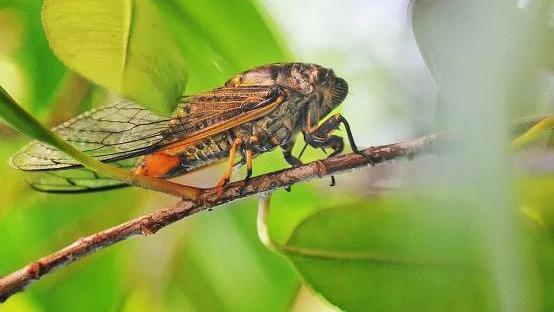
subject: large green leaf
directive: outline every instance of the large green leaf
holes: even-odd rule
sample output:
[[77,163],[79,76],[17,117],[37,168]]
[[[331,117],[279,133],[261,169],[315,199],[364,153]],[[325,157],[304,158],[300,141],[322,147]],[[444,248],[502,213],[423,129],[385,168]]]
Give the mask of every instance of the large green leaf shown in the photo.
[[267,20],[251,1],[235,0],[193,1],[181,0],[169,0],[156,2],[178,34],[178,42],[185,57],[190,79],[187,86],[187,93],[189,94],[215,87],[221,84],[234,74],[260,64],[285,61],[291,58],[289,53],[284,45],[272,31],[268,24]]
[[427,199],[419,197],[389,198],[357,203],[322,211],[311,216],[298,226],[285,247],[286,253],[309,285],[332,303],[348,311],[488,311],[492,304],[485,272],[477,266],[475,237],[470,229],[468,218],[462,211],[455,212]]
[[232,0],[197,1],[177,0],[171,0],[175,9],[180,15],[180,20],[195,28],[198,33],[217,51],[225,56],[234,70],[243,70],[247,68],[265,63],[282,61],[291,57],[289,53],[277,35],[272,32],[268,25],[268,18],[255,6],[254,1]]
[[141,103],[153,109],[167,111],[174,107],[182,93],[186,78],[185,65],[182,53],[176,43],[176,35],[152,0],[122,0],[106,1],[86,0],[82,1],[60,0],[45,0],[43,8],[43,24],[51,47],[57,56],[69,67],[92,81]]
[[[475,220],[468,203],[443,196],[414,196],[403,194],[374,200],[357,202],[315,213],[298,225],[287,243],[282,249],[296,267],[308,285],[332,303],[348,311],[498,311],[493,277],[487,268],[485,245],[480,222]],[[520,179],[520,188],[522,200],[522,217],[529,240],[526,250],[532,257],[537,269],[535,294],[543,300],[538,302],[546,309],[552,309],[554,301],[550,295],[554,286],[553,274],[554,268],[554,246],[552,233],[553,181],[551,176]]]

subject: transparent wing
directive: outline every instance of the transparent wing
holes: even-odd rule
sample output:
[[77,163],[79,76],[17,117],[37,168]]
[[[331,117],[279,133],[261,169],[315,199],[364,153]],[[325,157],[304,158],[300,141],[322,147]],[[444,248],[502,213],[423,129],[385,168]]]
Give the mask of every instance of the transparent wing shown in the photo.
[[[164,148],[176,142],[186,145],[208,136],[224,131],[241,123],[258,118],[276,107],[276,99],[282,96],[282,89],[269,86],[259,87],[224,87],[186,98],[179,106],[181,111],[178,117],[166,118],[160,117],[131,101],[123,100],[112,105],[89,111],[53,128],[54,132],[86,154],[105,162],[114,162],[147,154]],[[11,163],[14,167],[27,171],[61,170],[80,167],[79,163],[63,152],[47,144],[34,140],[11,157]]]
[[[115,189],[129,186],[119,181],[106,178],[100,176],[96,173],[85,168],[73,168],[73,169],[50,171],[30,171],[26,173],[26,182],[33,188],[39,191],[53,193],[82,193]],[[118,161],[113,164],[123,169],[131,169],[135,166],[137,158]]]
[[[150,147],[155,146],[163,141],[165,132],[169,129],[168,118],[162,118],[139,106],[132,101],[124,100],[110,106],[91,110],[68,121],[52,129],[57,134],[83,152],[102,161],[117,160],[136,156],[146,153]],[[80,164],[63,152],[47,144],[37,141],[32,141],[15,154],[11,159],[12,165],[19,169],[32,171],[39,170],[52,170],[76,167]]]

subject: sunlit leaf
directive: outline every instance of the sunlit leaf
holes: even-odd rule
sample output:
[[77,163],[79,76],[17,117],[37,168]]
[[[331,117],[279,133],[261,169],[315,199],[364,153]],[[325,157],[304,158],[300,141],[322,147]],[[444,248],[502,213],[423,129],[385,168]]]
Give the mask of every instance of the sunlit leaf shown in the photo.
[[179,47],[176,43],[176,33],[171,29],[153,1],[149,0],[140,1],[134,0],[101,1],[89,0],[76,2],[69,0],[45,0],[43,8],[43,24],[51,47],[59,58],[69,67],[89,79],[107,88],[139,102],[153,109],[165,111],[171,110],[177,102],[185,86],[186,74],[185,64]]

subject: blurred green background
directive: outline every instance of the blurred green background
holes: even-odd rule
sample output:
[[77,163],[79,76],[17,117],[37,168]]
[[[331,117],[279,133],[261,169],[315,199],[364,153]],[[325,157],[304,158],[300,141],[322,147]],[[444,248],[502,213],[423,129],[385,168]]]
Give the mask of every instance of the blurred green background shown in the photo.
[[[158,111],[169,111],[180,93],[191,94],[218,86],[233,74],[264,63],[298,60],[328,66],[349,82],[351,94],[339,110],[348,118],[360,147],[386,144],[442,130],[462,132],[461,141],[439,156],[427,156],[409,161],[399,161],[337,176],[337,186],[329,189],[327,180],[295,185],[290,193],[280,190],[273,194],[268,228],[275,241],[309,251],[303,254],[292,252],[273,253],[263,246],[256,234],[256,198],[247,199],[180,221],[154,235],[120,243],[51,274],[0,306],[1,311],[446,311],[548,311],[554,309],[554,157],[550,132],[522,152],[508,155],[512,124],[524,117],[548,114],[553,111],[551,70],[552,0],[468,2],[422,0],[366,1],[309,0],[117,1],[112,2],[47,0],[41,19],[43,0],[0,0],[0,83],[27,111],[50,127],[77,114],[110,101],[116,92]],[[175,202],[174,198],[138,188],[80,195],[54,195],[35,192],[24,183],[24,175],[8,166],[6,160],[29,139],[0,122],[0,189],[0,275],[8,273],[75,240]],[[278,151],[255,159],[255,175],[287,167]],[[180,182],[209,187],[217,181],[222,168],[213,168],[181,178]],[[113,47],[121,48],[120,38],[128,38],[123,74],[113,64],[120,60]],[[130,32],[102,33],[102,29],[128,25]],[[325,157],[321,151],[308,151],[305,161]],[[115,10],[122,3],[131,3],[132,12]],[[324,251],[325,256],[310,256],[310,251]]]

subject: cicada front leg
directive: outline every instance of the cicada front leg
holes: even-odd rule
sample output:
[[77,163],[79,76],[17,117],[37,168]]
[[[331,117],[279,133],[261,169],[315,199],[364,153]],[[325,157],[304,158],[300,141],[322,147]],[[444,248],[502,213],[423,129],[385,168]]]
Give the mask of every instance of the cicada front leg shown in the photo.
[[290,141],[285,144],[281,146],[283,156],[286,162],[293,167],[301,166],[303,164],[301,160],[293,155],[292,154],[292,150],[294,146],[295,141],[291,139]]
[[[331,148],[332,152],[327,156],[330,157],[335,156],[341,153],[344,149],[344,138],[331,134],[333,131],[338,129],[341,123],[345,126],[349,143],[353,152],[357,153],[369,160],[372,165],[374,161],[367,155],[360,151],[355,143],[351,129],[346,119],[341,114],[336,114],[325,120],[322,124],[315,128],[304,131],[304,139],[306,143],[305,147],[309,145],[315,148],[322,148],[325,152],[325,148]],[[335,186],[335,180],[334,176],[331,176],[331,182],[330,186]],[[302,154],[305,149],[300,153]]]
[[[313,131],[304,133],[304,139],[306,143],[300,155],[301,156],[307,146],[309,145],[315,148],[320,148],[326,153],[325,147],[330,148],[333,150],[327,157],[331,157],[340,154],[344,149],[344,142],[343,138],[336,135],[330,135],[330,132],[335,129],[328,130],[324,127],[319,127]],[[331,175],[331,181],[330,186],[335,186],[335,179],[334,175]],[[320,126],[326,125],[325,123]],[[327,125],[332,123],[330,122]],[[332,119],[328,119],[328,121]]]
[[327,157],[331,157],[340,154],[344,148],[344,142],[343,138],[335,135],[330,135],[333,131],[338,129],[341,123],[344,125],[352,151],[361,155],[365,158],[371,160],[371,158],[359,150],[355,143],[351,129],[346,119],[341,114],[335,114],[323,122],[322,124],[315,128],[304,131],[304,140],[309,145],[316,148],[323,148],[327,147],[332,149],[334,151]]

